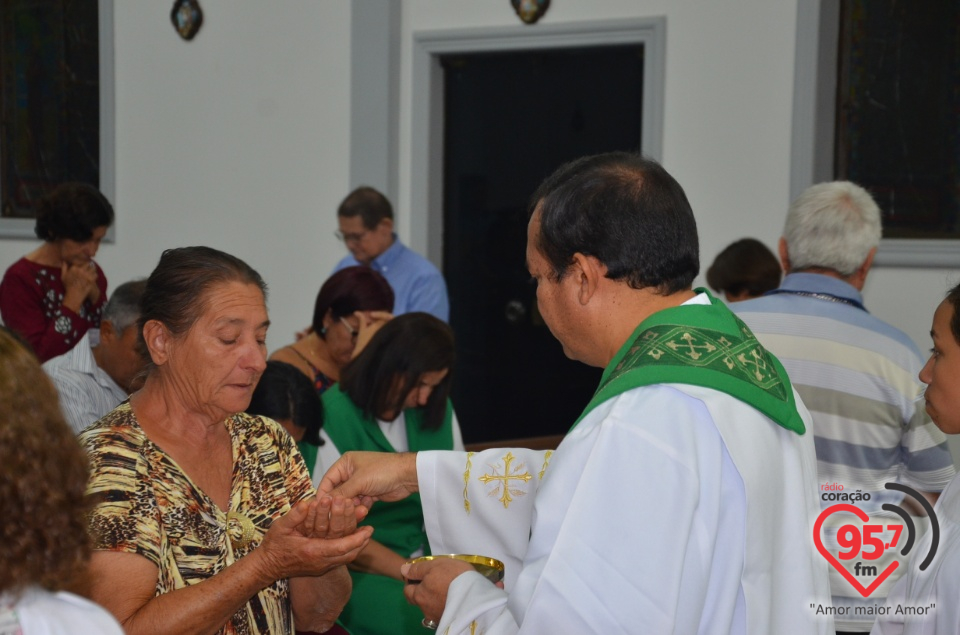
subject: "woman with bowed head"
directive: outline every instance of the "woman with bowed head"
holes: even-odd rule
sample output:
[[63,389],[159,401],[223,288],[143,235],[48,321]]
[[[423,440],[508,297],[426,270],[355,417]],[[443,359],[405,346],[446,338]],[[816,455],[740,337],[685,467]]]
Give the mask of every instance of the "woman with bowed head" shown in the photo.
[[59,186],[46,196],[38,200],[35,233],[44,243],[9,267],[0,283],[0,315],[4,324],[24,337],[42,362],[67,352],[81,339],[88,329],[99,327],[102,308],[107,298],[107,282],[103,272],[93,259],[114,217],[113,207],[95,187],[81,183],[67,183]]
[[323,409],[321,401],[311,382],[298,369],[287,363],[271,360],[266,363],[266,367],[258,382],[247,410],[249,414],[267,417],[279,423],[291,436],[299,444],[303,442],[316,447],[324,444],[319,435],[323,422]]
[[342,369],[359,353],[377,330],[390,319],[394,304],[394,292],[385,278],[369,267],[355,266],[338,271],[327,279],[321,287],[316,298],[312,324],[307,334],[297,341],[274,352],[269,359],[288,363],[296,367],[314,382],[315,389],[321,394],[339,380]]
[[[938,499],[934,510],[939,526],[938,544],[933,543],[933,531],[925,532],[914,546],[906,566],[907,570],[887,597],[886,613],[878,617],[871,632],[875,635],[954,635],[960,632],[960,605],[956,602],[960,594],[960,474],[952,479]],[[935,311],[930,332],[933,344],[930,357],[919,374],[926,387],[923,397],[926,411],[937,426],[946,434],[960,434],[960,283],[951,289]],[[921,571],[921,566],[934,551],[934,556]]]
[[149,366],[143,387],[126,401],[83,432],[80,438],[90,457],[92,475],[88,490],[96,502],[89,521],[95,550],[91,560],[91,597],[113,612],[128,633],[169,633],[280,634],[296,629],[322,632],[330,628],[350,594],[350,580],[345,567],[369,541],[371,529],[355,527],[366,511],[349,500],[325,498],[318,501],[302,459],[291,437],[273,420],[244,413],[266,362],[265,338],[269,324],[265,302],[265,285],[259,274],[238,258],[204,246],[166,250],[147,282],[138,323]]
[[[462,437],[449,398],[454,357],[454,339],[452,331],[446,323],[427,313],[408,313],[392,319],[374,335],[369,344],[344,370],[340,382],[323,394],[325,423],[320,435],[327,442],[319,448],[320,462],[327,469],[346,451],[369,450],[384,452],[414,452],[422,450],[463,450]],[[430,553],[418,493],[401,501],[374,503],[365,522],[376,527],[376,538],[364,549],[351,566],[354,590],[340,620],[355,635],[375,635],[425,633],[420,609],[407,603],[404,597],[400,567],[409,559]],[[324,472],[314,472],[314,479],[319,480]]]
[[297,368],[284,362],[270,360],[255,390],[247,412],[268,417],[280,423],[296,442],[311,475],[324,473],[324,469],[318,460],[318,450],[324,443],[320,436],[320,430],[324,421],[322,402],[312,382]]
[[90,554],[90,540],[85,528],[88,505],[84,494],[87,476],[87,459],[60,411],[56,390],[41,368],[35,356],[7,329],[0,327],[0,442],[0,632],[27,635],[47,635],[71,633],[122,635],[122,629],[105,610],[67,591],[79,582]]

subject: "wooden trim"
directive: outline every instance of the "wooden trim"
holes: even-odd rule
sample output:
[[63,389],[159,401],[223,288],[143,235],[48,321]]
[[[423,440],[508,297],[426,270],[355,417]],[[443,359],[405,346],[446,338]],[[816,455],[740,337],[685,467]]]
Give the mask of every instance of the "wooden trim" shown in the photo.
[[477,452],[493,448],[506,448],[511,447],[524,448],[538,450],[555,450],[565,436],[564,434],[507,440],[478,442],[464,445],[467,451]]

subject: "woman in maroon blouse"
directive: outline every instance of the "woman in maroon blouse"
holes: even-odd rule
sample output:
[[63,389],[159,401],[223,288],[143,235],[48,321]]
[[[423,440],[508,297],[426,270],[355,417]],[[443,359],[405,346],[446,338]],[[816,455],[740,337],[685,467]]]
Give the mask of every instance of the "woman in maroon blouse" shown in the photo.
[[21,334],[33,348],[40,360],[44,361],[69,351],[89,329],[99,327],[102,308],[107,296],[107,282],[103,272],[93,259],[108,228],[113,222],[114,214],[112,206],[96,188],[82,183],[65,183],[37,202],[35,233],[44,243],[8,268],[0,284],[0,315],[7,326]]

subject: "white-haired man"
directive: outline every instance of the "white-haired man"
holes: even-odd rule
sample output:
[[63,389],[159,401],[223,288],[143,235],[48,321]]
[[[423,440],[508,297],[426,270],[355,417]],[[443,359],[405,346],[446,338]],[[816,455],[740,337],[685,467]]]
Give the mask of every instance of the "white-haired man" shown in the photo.
[[[945,438],[915,400],[922,389],[917,376],[924,363],[917,348],[906,334],[866,312],[861,294],[882,234],[880,210],[867,191],[855,184],[841,181],[817,184],[807,189],[790,207],[778,249],[786,276],[780,287],[765,297],[736,304],[732,307],[754,332],[762,344],[780,359],[813,419],[822,507],[833,505],[845,495],[870,493],[870,501],[856,504],[871,516],[872,524],[900,524],[896,517],[881,510],[883,502],[899,503],[901,498],[883,487],[893,481],[917,489],[934,499],[955,473]],[[836,623],[839,632],[867,632],[871,627],[876,611],[903,570],[903,564],[867,597],[838,572],[832,571],[831,585],[835,607],[848,607],[837,614]],[[831,514],[823,541],[836,556],[835,532],[840,525],[860,524],[851,514]],[[903,542],[895,549],[887,549],[883,557],[866,563],[881,574],[897,555]],[[877,576],[858,576],[850,559],[851,571],[865,591]],[[883,535],[883,544],[893,542],[892,530]]]

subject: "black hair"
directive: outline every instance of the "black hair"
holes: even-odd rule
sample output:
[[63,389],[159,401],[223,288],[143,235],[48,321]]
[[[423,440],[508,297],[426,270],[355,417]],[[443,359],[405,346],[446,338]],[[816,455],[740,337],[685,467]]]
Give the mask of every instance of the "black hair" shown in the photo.
[[81,242],[90,240],[94,230],[100,227],[109,227],[114,219],[114,210],[110,203],[96,187],[81,182],[69,182],[58,186],[37,201],[35,231],[37,237],[47,242],[65,239]]
[[407,395],[418,386],[424,373],[448,370],[446,377],[435,387],[423,409],[424,415],[423,429],[434,430],[441,428],[446,412],[446,405],[451,386],[454,361],[454,335],[448,324],[427,313],[414,312],[401,315],[387,322],[374,336],[362,352],[342,370],[340,382],[341,389],[370,418],[382,417],[387,412],[399,413]]
[[324,421],[324,413],[322,403],[312,383],[302,372],[292,365],[278,361],[268,361],[265,369],[253,393],[252,400],[246,411],[250,414],[264,416],[276,420],[290,420],[296,426],[305,430],[303,440],[316,446],[324,445],[319,433]]
[[656,162],[634,153],[615,152],[584,157],[563,165],[541,184],[531,199],[529,215],[540,212],[540,230],[536,246],[551,265],[555,279],[559,281],[566,273],[576,253],[595,257],[607,267],[607,277],[614,280],[625,280],[634,289],[652,288],[664,296],[689,288],[699,271],[699,250],[696,223],[688,201],[679,183]]
[[953,307],[954,311],[950,325],[953,336],[958,344],[960,344],[960,284],[956,284],[948,293],[945,298],[945,300],[949,301]]
[[349,194],[340,204],[337,212],[338,216],[347,217],[353,217],[360,216],[366,229],[373,229],[385,218],[393,219],[393,211],[392,206],[387,198],[377,190],[368,186],[361,186]]
[[780,286],[782,272],[780,263],[772,251],[761,242],[752,238],[744,238],[729,245],[719,253],[707,271],[706,278],[708,285],[718,292],[725,292],[729,295],[740,296],[745,290],[750,297],[757,297]]
[[334,320],[352,315],[355,311],[381,311],[392,312],[394,305],[395,297],[393,289],[383,275],[367,266],[354,266],[344,268],[329,277],[320,288],[315,303],[312,326],[315,333],[324,338],[324,318],[329,310]]

